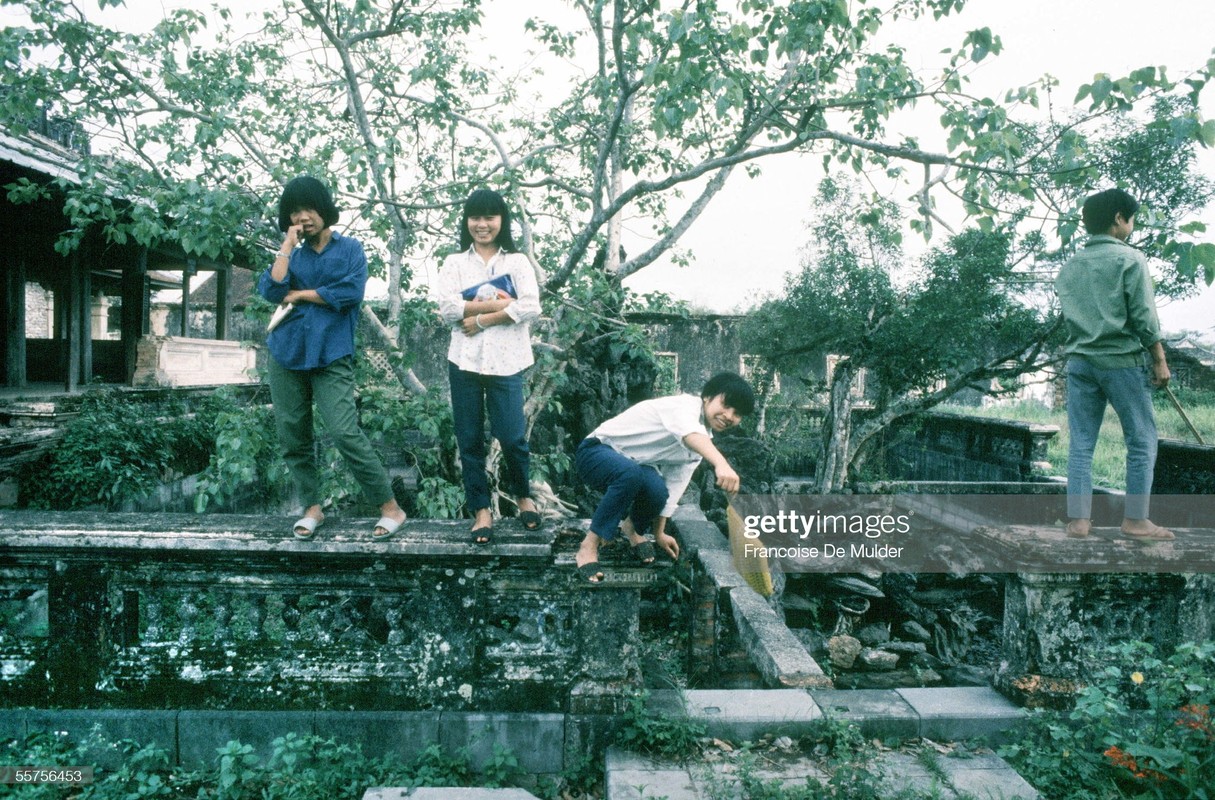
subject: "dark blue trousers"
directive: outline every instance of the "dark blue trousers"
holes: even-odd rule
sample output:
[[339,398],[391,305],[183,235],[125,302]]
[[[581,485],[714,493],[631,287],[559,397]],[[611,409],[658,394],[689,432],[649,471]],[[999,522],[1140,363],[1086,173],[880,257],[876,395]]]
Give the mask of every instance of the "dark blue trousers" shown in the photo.
[[646,534],[666,503],[669,493],[662,475],[653,466],[643,465],[623,455],[592,437],[580,443],[575,456],[575,468],[586,485],[605,493],[591,520],[591,531],[607,541],[615,538],[621,521],[629,517],[638,534]]
[[467,507],[471,513],[490,506],[490,493],[486,470],[487,444],[485,434],[485,419],[488,414],[490,432],[501,445],[504,465],[503,491],[517,498],[529,497],[529,450],[523,406],[523,371],[506,377],[463,371],[448,361],[454,427],[460,458]]

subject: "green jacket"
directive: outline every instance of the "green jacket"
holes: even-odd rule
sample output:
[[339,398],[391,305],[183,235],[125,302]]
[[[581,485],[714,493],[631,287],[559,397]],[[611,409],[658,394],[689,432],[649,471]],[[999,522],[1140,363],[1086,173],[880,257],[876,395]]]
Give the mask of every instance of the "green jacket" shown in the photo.
[[1138,250],[1109,235],[1095,235],[1090,237],[1080,252],[1065,264],[1059,272],[1055,285],[1065,323],[1067,338],[1065,349],[1068,354],[1083,357],[1099,368],[1110,369],[1145,365],[1144,351],[1162,339],[1155,305],[1153,288],[1145,257]]

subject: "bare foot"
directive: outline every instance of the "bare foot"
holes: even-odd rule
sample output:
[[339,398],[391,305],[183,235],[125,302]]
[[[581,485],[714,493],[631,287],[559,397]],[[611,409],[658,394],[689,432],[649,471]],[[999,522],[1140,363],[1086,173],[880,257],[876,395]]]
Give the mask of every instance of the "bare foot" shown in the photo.
[[1146,519],[1124,519],[1120,530],[1124,536],[1130,539],[1142,541],[1167,541],[1175,539],[1175,535],[1168,529],[1158,526]]
[[1087,519],[1073,519],[1068,522],[1066,530],[1069,538],[1087,538],[1091,532],[1091,522]]

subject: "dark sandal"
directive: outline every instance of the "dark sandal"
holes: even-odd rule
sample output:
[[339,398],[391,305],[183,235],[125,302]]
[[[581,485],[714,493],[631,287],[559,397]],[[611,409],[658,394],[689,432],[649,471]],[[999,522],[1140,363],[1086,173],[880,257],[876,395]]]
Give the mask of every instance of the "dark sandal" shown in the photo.
[[542,519],[539,513],[534,510],[528,510],[519,512],[519,520],[525,530],[532,531],[538,530],[541,527]]
[[577,573],[584,582],[592,584],[599,584],[604,580],[604,576],[599,567],[598,561],[585,564],[577,567]]
[[488,545],[492,543],[493,529],[493,525],[472,529],[470,532],[470,540],[473,545],[482,546]]
[[654,545],[651,541],[647,540],[631,545],[631,551],[634,557],[643,565],[647,566],[656,562],[656,551]]

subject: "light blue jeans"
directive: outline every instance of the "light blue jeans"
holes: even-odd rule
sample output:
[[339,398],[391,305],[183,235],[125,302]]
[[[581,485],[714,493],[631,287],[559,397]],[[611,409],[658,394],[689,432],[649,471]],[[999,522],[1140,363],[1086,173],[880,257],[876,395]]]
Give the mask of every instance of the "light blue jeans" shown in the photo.
[[1143,366],[1117,369],[1099,369],[1083,358],[1071,357],[1067,366],[1067,411],[1070,438],[1068,468],[1068,517],[1074,519],[1090,519],[1092,500],[1092,458],[1107,403],[1113,407],[1120,421],[1126,446],[1126,492],[1124,516],[1129,519],[1147,519],[1158,444],[1148,368]]

